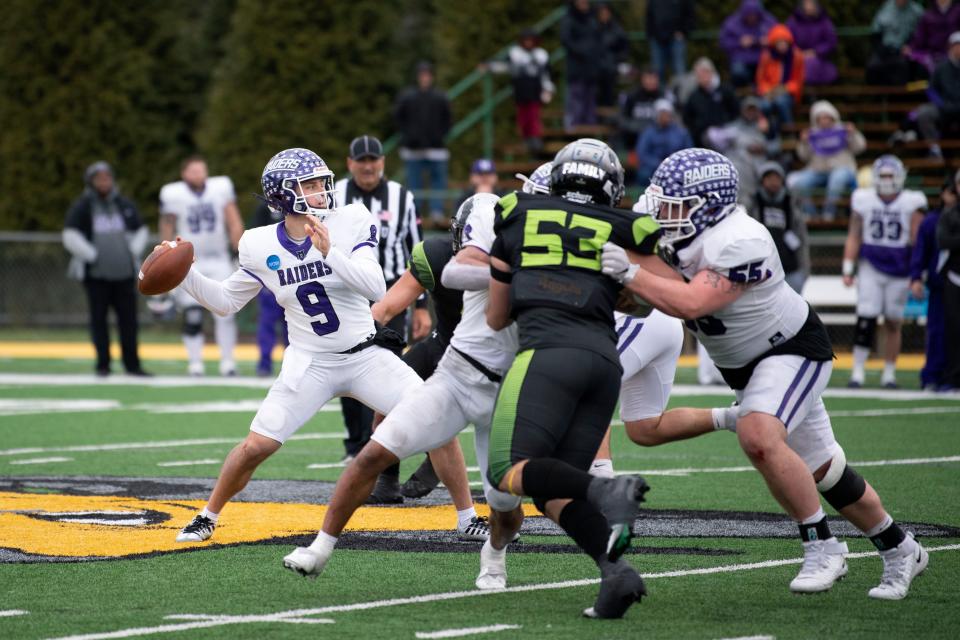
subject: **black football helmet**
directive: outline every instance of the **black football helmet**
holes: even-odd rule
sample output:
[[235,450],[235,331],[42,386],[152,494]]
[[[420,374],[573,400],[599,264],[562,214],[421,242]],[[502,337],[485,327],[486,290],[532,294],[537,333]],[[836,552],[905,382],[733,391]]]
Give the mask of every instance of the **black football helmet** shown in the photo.
[[478,193],[469,197],[462,203],[451,221],[450,229],[454,253],[459,252],[463,245],[464,235],[469,239],[470,235],[470,224],[468,220],[470,216],[477,207],[486,206],[492,208],[498,203],[500,198],[496,194],[490,193]]
[[615,206],[624,195],[624,170],[616,153],[605,143],[597,139],[583,138],[569,144],[559,151],[554,159],[550,179],[550,193],[575,202]]

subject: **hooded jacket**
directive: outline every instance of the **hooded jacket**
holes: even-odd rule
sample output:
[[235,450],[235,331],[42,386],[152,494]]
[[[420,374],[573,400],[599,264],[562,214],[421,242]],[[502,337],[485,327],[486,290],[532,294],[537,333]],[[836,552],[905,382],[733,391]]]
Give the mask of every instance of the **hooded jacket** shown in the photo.
[[[764,9],[761,0],[743,0],[739,8],[732,14],[725,19],[720,32],[720,45],[726,52],[732,64],[738,63],[752,65],[757,64],[761,55],[765,36],[771,27],[776,23],[776,19]],[[745,48],[741,46],[740,39],[745,35],[754,36],[754,45]],[[758,18],[755,24],[751,25],[746,22],[747,17],[754,13]]]
[[880,36],[881,45],[899,51],[909,40],[923,12],[922,6],[915,2],[909,2],[902,8],[898,7],[895,0],[887,0],[875,15],[872,25],[872,30]]
[[[856,172],[855,156],[866,150],[866,140],[862,133],[855,129],[851,132],[847,131],[838,111],[829,101],[822,100],[814,103],[810,110],[810,130],[809,139],[798,143],[796,152],[801,161],[807,162],[807,169],[820,172],[828,172],[838,168],[847,168]],[[816,126],[816,119],[819,114],[827,114],[834,118],[835,124],[831,129],[822,129]]]
[[567,14],[562,21],[560,31],[561,42],[566,52],[566,69],[568,82],[594,82],[597,77],[597,62],[602,56],[602,46],[599,27],[593,11],[581,12],[571,3],[568,8]]
[[694,25],[694,5],[693,0],[648,0],[646,12],[646,36],[663,44],[672,41],[675,33],[680,32],[687,38]]
[[812,58],[804,58],[806,84],[816,85],[829,84],[836,80],[838,75],[836,67],[829,61],[829,57],[837,50],[837,37],[834,24],[821,6],[816,16],[807,16],[800,7],[788,19],[786,25],[793,35],[796,46],[802,51],[812,50],[817,54]]
[[960,30],[960,3],[952,2],[944,13],[942,12],[936,2],[931,2],[931,6],[925,11],[919,20],[909,44],[915,55],[923,61],[938,62],[946,57],[949,36],[954,32]]
[[[771,28],[767,35],[767,46],[764,50],[757,68],[756,76],[757,94],[764,96],[779,85],[783,85],[793,98],[795,104],[799,104],[802,97],[805,73],[805,68],[802,53],[794,44],[794,38],[790,31],[785,25],[778,24]],[[778,40],[787,40],[792,46],[785,55],[781,55],[773,46]]]
[[[93,177],[100,171],[114,172],[106,162],[98,162],[89,166],[85,173],[85,188],[81,196],[74,201],[68,211],[62,237],[63,245],[72,256],[67,272],[69,277],[79,280],[84,280],[88,277],[89,266],[97,260],[98,253],[93,241],[93,214],[95,201],[102,198],[92,185]],[[127,246],[135,263],[145,248],[148,237],[148,232],[134,203],[120,194],[116,187],[102,201],[116,208],[123,218],[126,231]]]

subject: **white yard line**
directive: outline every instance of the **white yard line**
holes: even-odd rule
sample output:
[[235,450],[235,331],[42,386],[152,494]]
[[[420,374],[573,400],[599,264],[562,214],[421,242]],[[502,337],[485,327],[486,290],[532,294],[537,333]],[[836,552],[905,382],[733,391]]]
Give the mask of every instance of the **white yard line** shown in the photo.
[[[121,443],[112,443],[96,445],[79,445],[55,447],[31,447],[0,450],[0,456],[9,456],[29,454],[59,452],[81,452],[131,450],[205,445],[216,444],[235,444],[240,442],[244,436],[240,433],[235,437],[227,438],[211,438]],[[316,433],[296,434],[287,439],[288,441],[295,440],[315,440],[340,439],[344,437],[342,432],[335,433]]]
[[[744,466],[718,467],[709,467],[697,468],[691,467],[668,469],[629,470],[616,470],[617,475],[636,474],[655,476],[684,476],[696,473],[729,473],[750,472],[756,469],[752,466],[746,465]],[[915,465],[960,462],[960,455],[942,457],[924,458],[913,458],[867,461],[850,461],[850,467],[868,467],[898,465]]]
[[[868,389],[827,388],[823,394],[824,398],[845,398],[891,400],[896,401],[932,400],[938,400],[960,402],[960,394],[938,393],[927,391]],[[716,396],[733,397],[733,392],[724,386],[718,385],[701,386],[697,385],[674,385],[671,391],[671,396]]]
[[203,460],[181,461],[158,462],[156,466],[163,467],[171,467],[188,466],[201,465],[220,464],[223,460],[215,459],[201,459]]
[[452,638],[491,633],[507,630],[514,630],[522,628],[521,625],[502,624],[488,626],[456,629],[449,629],[430,632],[416,632],[415,637],[419,639],[433,639]]
[[828,412],[831,418],[840,417],[861,417],[884,416],[911,415],[940,414],[951,414],[960,413],[960,406],[955,407],[924,407],[902,408],[858,410],[837,410]]
[[267,389],[273,384],[274,378],[234,377],[222,377],[160,376],[149,378],[119,375],[113,375],[107,378],[98,377],[92,374],[27,374],[1,373],[0,384],[39,386],[132,386],[157,387],[233,387]]
[[769,635],[754,635],[752,636],[745,636],[733,638],[729,638],[721,639],[719,640],[776,640],[775,636]]
[[0,617],[13,617],[18,616],[27,615],[30,613],[25,610],[19,610],[13,609],[15,610],[0,610]]
[[[549,583],[524,585],[497,590],[478,590],[438,593],[417,596],[330,606],[311,609],[300,609],[255,616],[229,616],[213,617],[208,614],[178,614],[166,617],[169,619],[194,620],[189,622],[148,627],[131,628],[108,632],[77,635],[62,637],[56,640],[106,640],[151,635],[234,624],[261,622],[282,622],[286,620],[333,613],[348,612],[486,596],[497,594],[561,589],[593,585],[600,581],[596,578]],[[800,564],[802,557],[745,564],[738,564],[664,572],[644,575],[646,580],[727,573]],[[960,543],[927,548],[929,553],[960,550]],[[847,559],[877,557],[877,551],[848,554]]]
[[346,466],[346,463],[342,462],[337,462],[335,463],[315,463],[307,465],[306,469],[327,469],[342,468]]
[[47,464],[50,463],[56,463],[73,461],[73,458],[67,457],[48,457],[44,458],[37,458],[14,460],[9,461],[9,464],[14,465]]
[[117,400],[87,399],[26,398],[0,398],[0,416],[13,416],[70,412],[91,412],[115,410],[122,406]]

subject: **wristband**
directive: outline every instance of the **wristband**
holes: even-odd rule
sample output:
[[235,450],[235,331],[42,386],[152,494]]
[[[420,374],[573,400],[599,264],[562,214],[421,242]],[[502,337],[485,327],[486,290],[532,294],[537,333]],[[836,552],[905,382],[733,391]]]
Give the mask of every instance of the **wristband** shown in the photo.
[[849,259],[844,259],[842,263],[842,275],[848,277],[852,277],[855,272],[855,264],[853,260]]

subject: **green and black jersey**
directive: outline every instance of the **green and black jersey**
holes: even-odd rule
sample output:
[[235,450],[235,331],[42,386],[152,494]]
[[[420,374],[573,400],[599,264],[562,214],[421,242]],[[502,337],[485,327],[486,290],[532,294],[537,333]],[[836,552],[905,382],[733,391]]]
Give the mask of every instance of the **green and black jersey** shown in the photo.
[[441,283],[441,275],[444,267],[452,258],[454,254],[451,241],[444,235],[426,239],[414,246],[408,268],[414,277],[433,297],[435,313],[437,317],[436,332],[445,345],[449,342],[455,329],[461,318],[463,291],[445,288]]
[[553,196],[513,193],[502,198],[496,208],[495,232],[496,238],[490,254],[511,265],[511,313],[518,323],[520,350],[550,347],[577,347],[592,350],[618,362],[613,312],[621,286],[601,272],[602,245],[608,241],[640,254],[653,254],[661,231],[653,218],[630,211],[589,204],[578,204]]

